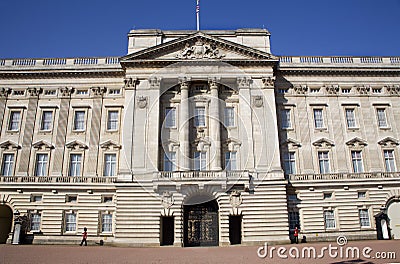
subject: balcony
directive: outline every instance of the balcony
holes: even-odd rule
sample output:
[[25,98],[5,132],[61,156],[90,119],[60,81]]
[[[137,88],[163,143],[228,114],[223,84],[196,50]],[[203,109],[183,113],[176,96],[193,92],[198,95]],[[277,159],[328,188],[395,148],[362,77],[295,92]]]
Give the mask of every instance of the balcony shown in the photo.
[[315,181],[331,181],[356,180],[385,179],[389,179],[400,178],[400,172],[371,172],[369,173],[342,173],[320,174],[295,174],[289,175],[289,181],[293,183],[301,183]]
[[116,181],[117,177],[82,177],[62,176],[0,176],[0,182],[3,183],[68,183],[72,184],[77,183],[83,183],[88,184],[86,183],[103,184],[110,184]]
[[249,179],[249,171],[171,171],[161,171],[156,174],[155,178],[158,180],[169,180],[174,181],[179,180],[201,180],[222,179],[235,179],[244,178]]

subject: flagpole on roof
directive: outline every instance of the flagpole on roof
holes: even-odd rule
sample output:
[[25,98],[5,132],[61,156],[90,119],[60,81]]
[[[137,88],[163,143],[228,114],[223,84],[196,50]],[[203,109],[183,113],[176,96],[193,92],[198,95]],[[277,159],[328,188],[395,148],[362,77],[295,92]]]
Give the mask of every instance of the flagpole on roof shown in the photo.
[[199,15],[200,11],[200,6],[199,4],[200,0],[197,0],[196,10],[197,26],[197,31],[201,30],[200,29],[200,19]]

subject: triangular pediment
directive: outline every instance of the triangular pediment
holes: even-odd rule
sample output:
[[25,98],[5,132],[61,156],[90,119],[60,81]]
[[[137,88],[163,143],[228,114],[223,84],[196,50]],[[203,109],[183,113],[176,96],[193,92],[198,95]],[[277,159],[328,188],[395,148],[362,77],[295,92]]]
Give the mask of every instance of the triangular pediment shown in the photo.
[[318,148],[330,148],[334,146],[334,142],[326,138],[323,138],[319,139],[312,143],[313,145],[314,146]]
[[399,145],[399,141],[396,139],[391,137],[387,137],[383,139],[378,142],[378,144],[382,146],[383,147],[394,147]]
[[55,147],[52,144],[44,140],[41,140],[33,144],[33,147],[37,149],[52,149]]
[[112,140],[108,140],[100,144],[100,147],[104,149],[120,149],[121,147],[121,145],[116,142]]
[[287,146],[291,148],[296,148],[301,147],[301,143],[298,141],[291,138],[287,138],[287,139],[280,142],[281,145],[283,146]]
[[0,144],[0,148],[12,150],[15,150],[20,149],[20,146],[16,143],[10,140],[6,140],[8,141],[5,141],[1,143]]
[[367,146],[367,142],[364,140],[360,138],[356,137],[346,142],[346,146],[347,145],[351,147],[363,147]]
[[82,142],[78,140],[73,140],[75,141],[72,141],[66,144],[66,147],[70,149],[81,149],[81,150],[89,148],[88,147],[88,146]]
[[233,61],[247,61],[251,60],[252,62],[259,61],[269,61],[273,62],[278,61],[278,58],[268,53],[246,46],[206,34],[202,32],[198,32],[188,36],[180,38],[127,55],[121,58],[121,63],[144,62],[169,62],[192,61],[196,61],[200,60],[205,61],[222,61],[226,62]]

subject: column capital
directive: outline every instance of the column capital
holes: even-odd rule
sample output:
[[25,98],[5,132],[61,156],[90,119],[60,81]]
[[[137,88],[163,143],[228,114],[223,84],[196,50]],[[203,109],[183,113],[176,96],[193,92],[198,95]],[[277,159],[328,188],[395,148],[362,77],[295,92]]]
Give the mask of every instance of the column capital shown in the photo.
[[7,97],[11,92],[11,88],[5,87],[1,87],[0,90],[0,97]]
[[125,78],[124,81],[124,88],[128,90],[129,89],[135,89],[138,84],[139,84],[139,80],[136,78]]
[[162,78],[160,77],[154,76],[150,78],[149,77],[148,81],[150,85],[150,87],[155,88],[159,88],[161,83]]
[[250,86],[253,82],[252,78],[248,77],[238,77],[237,79],[237,83],[239,88],[244,87],[250,87]]
[[217,89],[219,88],[219,84],[221,79],[220,77],[211,77],[207,79],[209,80],[208,81],[210,88],[211,89]]
[[178,79],[181,89],[187,89],[189,88],[189,84],[191,80],[191,78],[189,77],[179,77]]
[[42,88],[30,87],[28,89],[27,87],[27,91],[30,97],[38,97],[40,93],[41,95],[42,91]]
[[275,82],[276,78],[275,76],[270,76],[268,77],[264,77],[263,76],[262,81],[264,85],[264,88],[273,88],[275,86]]

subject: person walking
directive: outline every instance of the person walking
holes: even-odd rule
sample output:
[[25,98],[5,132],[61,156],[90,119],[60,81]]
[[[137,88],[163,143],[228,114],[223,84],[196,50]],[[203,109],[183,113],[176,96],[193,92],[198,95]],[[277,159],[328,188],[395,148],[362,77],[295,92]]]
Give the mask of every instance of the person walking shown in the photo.
[[80,244],[80,246],[82,246],[84,242],[86,247],[87,245],[87,229],[88,228],[84,227],[84,232],[82,232],[82,240]]
[[297,225],[294,230],[294,239],[296,244],[298,244],[298,239],[299,231]]

